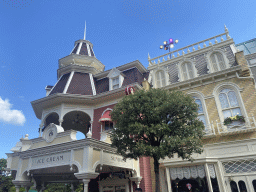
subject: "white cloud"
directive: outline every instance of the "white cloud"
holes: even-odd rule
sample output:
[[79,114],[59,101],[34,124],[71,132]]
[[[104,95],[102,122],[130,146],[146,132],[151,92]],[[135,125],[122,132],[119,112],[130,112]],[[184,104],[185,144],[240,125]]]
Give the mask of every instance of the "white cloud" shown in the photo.
[[24,114],[21,112],[23,111],[11,109],[12,108],[12,104],[10,104],[8,99],[3,100],[0,96],[0,121],[3,121],[1,122],[17,125],[22,125],[24,124],[26,120]]

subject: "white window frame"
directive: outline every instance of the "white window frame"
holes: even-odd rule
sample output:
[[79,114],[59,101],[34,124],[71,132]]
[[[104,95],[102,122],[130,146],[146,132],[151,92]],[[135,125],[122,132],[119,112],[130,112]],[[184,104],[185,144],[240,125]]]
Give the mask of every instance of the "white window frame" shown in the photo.
[[209,129],[208,128],[209,125],[210,127],[210,123],[208,114],[206,105],[205,101],[205,97],[204,97],[203,93],[196,91],[193,91],[186,93],[190,95],[193,97],[195,97],[201,100],[202,105],[203,109],[203,113],[205,118],[206,126],[208,127],[205,127],[205,130]]
[[[209,52],[206,56],[207,60],[208,60],[207,65],[207,67],[209,71],[208,73],[212,73],[217,72],[222,70],[222,68],[221,70],[218,62],[217,65],[218,71],[214,71],[214,69],[211,59],[211,55],[217,53],[221,54],[223,58],[224,62],[225,68],[224,70],[230,68],[230,64],[229,60],[228,60],[226,55],[224,51],[220,49],[213,49],[213,50]],[[216,57],[215,58],[216,60]]]
[[[158,70],[156,71],[154,77],[155,75],[155,88],[161,88],[162,87],[166,86],[167,85],[166,78],[167,80],[166,76],[166,72],[163,70]],[[159,73],[160,81],[160,86],[158,87],[157,84],[157,80],[158,82],[157,77],[157,73]],[[165,85],[162,84],[162,80],[164,79]],[[164,77],[163,78],[161,74],[163,74]],[[162,72],[164,73],[161,73]]]
[[239,86],[233,83],[222,83],[220,84],[214,88],[213,93],[215,100],[216,105],[218,112],[220,121],[223,122],[224,122],[224,116],[222,110],[223,112],[219,98],[219,96],[220,92],[224,89],[230,89],[234,91],[236,95],[239,104],[240,112],[241,110],[241,115],[245,117],[247,120],[248,116],[244,105],[243,99],[242,101],[241,93],[239,93],[243,90],[239,88]]
[[187,74],[189,78],[185,80],[184,77],[183,72],[182,65],[187,63],[191,64],[191,65],[193,72],[194,77],[193,78],[195,78],[199,76],[197,70],[195,66],[195,64],[192,60],[186,59],[183,60],[183,61],[178,64],[179,74],[178,72],[179,81],[186,81],[192,79],[191,77],[189,77],[188,73],[188,69],[186,66],[187,72]]

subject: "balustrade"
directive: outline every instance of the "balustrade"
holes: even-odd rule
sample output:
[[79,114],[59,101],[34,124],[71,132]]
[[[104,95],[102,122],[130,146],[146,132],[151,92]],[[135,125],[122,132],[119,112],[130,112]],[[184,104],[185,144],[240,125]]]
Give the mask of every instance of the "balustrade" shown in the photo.
[[[207,39],[190,45],[168,53],[162,55],[151,59],[149,55],[148,56],[149,66],[156,65],[154,64],[159,64],[168,60],[169,60],[173,59],[182,55],[183,56],[187,54],[192,53],[199,50],[207,47],[212,46],[219,43],[227,40],[230,39],[229,33],[226,27],[225,28],[225,33],[223,33],[221,34]],[[200,47],[202,46],[203,48]]]

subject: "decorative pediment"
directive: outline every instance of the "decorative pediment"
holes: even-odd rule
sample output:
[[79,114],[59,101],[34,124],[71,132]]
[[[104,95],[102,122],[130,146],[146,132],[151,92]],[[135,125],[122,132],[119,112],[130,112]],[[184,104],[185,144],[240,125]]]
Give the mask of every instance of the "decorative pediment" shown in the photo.
[[119,69],[113,68],[110,72],[107,77],[109,78],[113,78],[118,76],[122,73],[118,70]]

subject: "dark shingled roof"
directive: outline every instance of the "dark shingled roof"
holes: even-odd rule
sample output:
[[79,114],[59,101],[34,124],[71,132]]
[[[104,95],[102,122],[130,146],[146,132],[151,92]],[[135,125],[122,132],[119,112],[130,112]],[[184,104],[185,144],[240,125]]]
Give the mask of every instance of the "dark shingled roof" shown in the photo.
[[92,89],[89,74],[85,73],[75,72],[68,88],[67,93],[72,94],[90,95],[92,95]]
[[63,75],[56,85],[53,89],[50,94],[51,95],[55,93],[62,93],[64,89],[70,75],[70,73]]
[[98,80],[94,79],[96,91],[97,94],[109,91],[109,78],[105,77],[105,78]]

